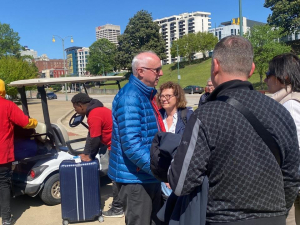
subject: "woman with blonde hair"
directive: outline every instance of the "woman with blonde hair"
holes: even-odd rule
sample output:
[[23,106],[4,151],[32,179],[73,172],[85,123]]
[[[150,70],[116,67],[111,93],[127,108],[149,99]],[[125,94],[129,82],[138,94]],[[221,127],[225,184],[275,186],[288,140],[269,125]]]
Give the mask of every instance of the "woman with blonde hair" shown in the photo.
[[[184,92],[180,85],[170,81],[168,81],[160,86],[158,94],[157,103],[160,109],[160,111],[166,131],[169,132],[182,135],[184,131],[187,122],[193,112],[192,107],[186,107],[187,103]],[[164,201],[170,195],[172,191],[168,183],[162,183],[162,192]]]
[[189,118],[193,111],[191,107],[186,107],[187,103],[184,92],[180,85],[170,81],[168,81],[160,86],[157,101],[157,103],[160,109],[161,116],[162,116],[166,131],[178,134],[183,134],[184,129],[187,122]]

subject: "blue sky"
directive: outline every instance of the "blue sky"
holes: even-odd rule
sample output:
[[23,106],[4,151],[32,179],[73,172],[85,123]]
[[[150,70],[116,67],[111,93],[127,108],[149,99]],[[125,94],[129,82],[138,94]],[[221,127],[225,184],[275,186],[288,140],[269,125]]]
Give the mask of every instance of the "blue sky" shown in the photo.
[[[0,0],[0,23],[8,23],[14,31],[19,33],[21,45],[26,46],[37,51],[39,56],[43,54],[47,54],[49,58],[63,58],[62,43],[58,38],[54,44],[52,41],[52,35],[58,35],[64,37],[72,35],[74,39],[74,43],[70,43],[70,39],[65,39],[65,48],[73,46],[88,47],[96,40],[95,27],[109,23],[121,26],[121,34],[124,31],[129,19],[133,17],[136,12],[140,10],[146,10],[152,14],[153,19],[158,19],[187,12],[202,11],[211,13],[211,23],[212,27],[217,26],[222,22],[227,21],[239,16],[239,0],[190,0],[186,1],[180,0],[154,0],[150,1],[124,0],[109,0],[105,1],[95,0],[53,0],[49,1],[37,0]],[[271,11],[263,7],[265,0],[242,0],[242,7],[243,15],[249,19],[262,22],[266,22],[267,18]]]

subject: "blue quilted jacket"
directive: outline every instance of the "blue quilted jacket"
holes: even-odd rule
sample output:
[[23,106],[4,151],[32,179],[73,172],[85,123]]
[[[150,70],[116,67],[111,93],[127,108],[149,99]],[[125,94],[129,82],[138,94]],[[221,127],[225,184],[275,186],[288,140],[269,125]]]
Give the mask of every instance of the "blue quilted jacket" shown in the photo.
[[113,123],[112,141],[111,148],[108,175],[114,181],[122,183],[155,183],[160,181],[155,179],[150,169],[150,148],[154,137],[158,130],[154,109],[151,104],[151,101],[157,92],[156,89],[147,86],[131,74],[129,81],[118,93],[115,97],[112,105]]

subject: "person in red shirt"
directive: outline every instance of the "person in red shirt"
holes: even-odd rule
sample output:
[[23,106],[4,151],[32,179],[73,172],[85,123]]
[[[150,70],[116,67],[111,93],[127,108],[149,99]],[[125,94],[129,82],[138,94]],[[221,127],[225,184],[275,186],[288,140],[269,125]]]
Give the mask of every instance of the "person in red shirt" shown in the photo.
[[[89,161],[95,157],[99,150],[101,144],[107,145],[109,150],[111,145],[111,136],[113,123],[112,118],[112,114],[111,110],[103,106],[103,105],[99,100],[90,98],[87,94],[82,93],[78,93],[73,97],[71,101],[76,112],[83,116],[87,115],[87,122],[89,126],[89,132],[86,141],[86,143],[83,154],[80,155],[82,161]],[[112,210],[114,211],[114,215],[109,215],[109,217],[120,217],[124,216],[123,210],[123,206],[121,201],[118,197],[118,190],[116,186],[115,182],[113,182],[113,195]],[[103,212],[103,215],[107,217],[106,212]]]
[[14,220],[11,216],[10,198],[11,186],[11,180],[12,170],[11,172],[12,163],[15,159],[14,154],[14,125],[17,125],[26,129],[36,128],[37,124],[37,120],[27,117],[23,112],[16,104],[9,100],[4,99],[6,94],[4,81],[0,80],[0,139],[0,200],[2,223],[4,225],[9,225],[14,224]]
[[71,101],[76,112],[77,113],[83,116],[87,115],[87,121],[89,128],[89,132],[86,141],[85,147],[83,152],[80,156],[82,161],[89,161],[95,157],[99,150],[102,144],[108,146],[108,149],[110,149],[111,142],[112,124],[112,114],[111,110],[103,106],[103,104],[99,100],[90,98],[87,94],[82,93],[78,93],[73,97]]

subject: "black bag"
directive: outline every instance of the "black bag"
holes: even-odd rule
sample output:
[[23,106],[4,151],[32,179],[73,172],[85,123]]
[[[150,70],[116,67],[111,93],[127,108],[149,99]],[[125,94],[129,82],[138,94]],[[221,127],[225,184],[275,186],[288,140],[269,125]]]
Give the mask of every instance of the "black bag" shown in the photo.
[[152,145],[150,151],[150,167],[153,174],[156,178],[157,179],[163,182],[168,182],[167,177],[167,175],[168,169],[171,163],[171,161],[176,152],[181,140],[181,135],[168,132],[157,132],[152,142]]

